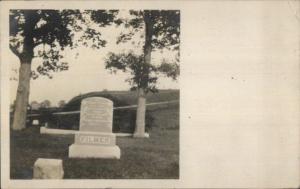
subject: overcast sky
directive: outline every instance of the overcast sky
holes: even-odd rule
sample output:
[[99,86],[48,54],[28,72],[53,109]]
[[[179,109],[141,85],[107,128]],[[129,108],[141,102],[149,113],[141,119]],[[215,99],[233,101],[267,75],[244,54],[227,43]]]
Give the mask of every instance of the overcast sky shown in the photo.
[[[102,38],[107,41],[106,47],[96,50],[86,47],[82,47],[72,50],[68,49],[62,52],[62,54],[65,58],[61,61],[67,61],[69,64],[69,70],[52,74],[54,78],[50,79],[44,75],[35,80],[31,80],[30,93],[30,98],[29,102],[35,100],[39,102],[47,99],[51,101],[52,105],[56,105],[59,100],[63,100],[67,101],[79,94],[96,91],[102,91],[103,89],[112,90],[129,90],[131,86],[124,80],[130,77],[129,73],[117,72],[117,74],[111,74],[110,71],[105,69],[104,59],[109,52],[125,52],[132,50],[137,53],[141,53],[142,47],[143,44],[138,45],[139,39],[137,34],[132,41],[117,45],[116,40],[122,31],[125,32],[124,27],[117,27],[112,25],[105,28],[101,28]],[[179,81],[174,81],[171,79],[164,77],[160,77],[157,87],[160,89],[179,89]],[[154,64],[159,64],[162,58],[173,59],[175,54],[172,52],[165,50],[163,52],[159,51],[153,52],[152,60]],[[19,59],[10,51],[9,57],[12,68],[11,75],[16,76],[16,72],[19,65]],[[17,84],[17,81],[11,81],[11,88],[10,92],[11,96],[11,103],[15,100]],[[32,67],[33,71],[40,63],[42,59],[33,59]],[[128,18],[128,11],[121,11],[120,15],[123,17]]]

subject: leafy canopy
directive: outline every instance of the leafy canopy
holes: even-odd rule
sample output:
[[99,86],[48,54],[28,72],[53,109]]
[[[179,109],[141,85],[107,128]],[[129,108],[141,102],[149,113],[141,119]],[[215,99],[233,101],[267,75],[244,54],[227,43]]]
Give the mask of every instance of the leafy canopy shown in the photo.
[[140,35],[141,38],[149,37],[151,41],[151,46],[155,49],[159,49],[166,48],[174,50],[179,50],[180,36],[180,10],[144,10],[138,11],[133,10],[129,11],[132,18],[127,19],[119,20],[118,24],[120,25],[123,24],[129,31],[121,34],[118,38],[117,43],[130,41],[134,35],[142,30],[145,30],[145,24],[148,30],[147,35],[149,36]]
[[[11,10],[9,15],[10,27],[10,50],[20,59],[21,63],[31,63],[32,58],[42,58],[42,64],[37,67],[37,72],[33,71],[31,76],[35,79],[40,75],[46,75],[50,77],[49,72],[63,71],[68,69],[68,63],[59,61],[64,57],[60,54],[66,47],[75,48],[81,44],[87,46],[98,49],[106,45],[106,41],[102,39],[98,28],[94,28],[95,24],[99,27],[103,27],[111,24],[118,11],[114,10],[84,10],[86,11],[64,9],[64,10],[41,10]],[[80,38],[75,38],[75,33],[81,33]],[[33,51],[37,46],[41,46],[44,48],[36,48],[39,50]]]
[[137,55],[132,52],[127,53],[123,53],[117,54],[113,53],[109,53],[105,61],[106,69],[109,69],[113,74],[120,70],[124,72],[130,73],[132,77],[126,80],[131,86],[131,90],[135,90],[139,88],[143,88],[146,93],[150,91],[151,92],[156,92],[158,91],[156,87],[157,81],[160,74],[162,74],[175,80],[179,74],[179,65],[174,63],[170,63],[163,61],[160,65],[156,66],[152,64],[145,64],[143,55]]
[[175,61],[170,62],[165,59],[157,66],[154,65],[145,61],[145,56],[147,52],[144,50],[143,54],[138,55],[131,52],[118,54],[110,53],[105,61],[107,69],[110,69],[114,74],[118,70],[131,73],[132,77],[126,80],[133,87],[130,89],[134,90],[141,87],[146,92],[150,91],[153,92],[157,92],[156,85],[159,74],[162,74],[175,80],[176,80],[179,74],[179,55],[180,33],[180,11],[176,10],[144,10],[138,11],[132,10],[129,12],[132,18],[118,19],[116,23],[118,25],[122,25],[126,28],[126,32],[120,35],[117,40],[117,44],[121,43],[125,43],[133,40],[135,35],[140,35],[140,39],[144,40],[144,49],[146,44],[150,46],[150,50],[165,49],[176,51]]

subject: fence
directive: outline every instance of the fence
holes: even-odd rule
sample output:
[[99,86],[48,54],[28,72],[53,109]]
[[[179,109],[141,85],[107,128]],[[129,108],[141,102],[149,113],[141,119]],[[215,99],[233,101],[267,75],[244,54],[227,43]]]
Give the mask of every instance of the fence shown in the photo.
[[[146,104],[146,106],[150,106],[166,104],[178,103],[180,101],[178,100],[172,100],[174,101],[158,102],[154,103],[150,103]],[[76,114],[80,113],[79,109],[78,111],[74,111],[62,112],[55,112],[51,114],[55,115],[65,115]],[[130,109],[137,108],[137,105],[131,105],[127,106],[117,107],[112,108],[115,110],[126,109]],[[35,117],[41,115],[39,114],[28,114],[27,117]]]
[[[79,126],[80,115],[80,111],[72,111],[60,112],[56,110],[52,112],[50,111],[40,112],[38,111],[27,114],[27,125],[44,125],[47,123],[48,128],[57,129],[67,129],[78,130]],[[117,110],[117,112],[114,112],[113,120],[113,132],[122,132],[129,133],[133,132],[136,118],[136,111],[137,105],[129,105],[125,106],[113,107],[113,110]],[[173,100],[171,101],[167,101],[150,103],[146,104],[148,113],[147,114],[145,122],[146,122],[146,129],[150,129],[154,126],[156,126],[155,122],[154,113],[155,111],[167,108],[168,109],[179,104],[179,100]],[[13,113],[12,112],[10,118],[12,122],[13,117]]]

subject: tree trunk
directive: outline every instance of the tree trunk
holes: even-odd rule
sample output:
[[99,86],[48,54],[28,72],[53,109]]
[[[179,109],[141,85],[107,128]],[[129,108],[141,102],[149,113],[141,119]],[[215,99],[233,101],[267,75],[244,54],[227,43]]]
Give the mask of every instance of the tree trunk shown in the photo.
[[145,64],[142,75],[142,80],[139,87],[138,92],[138,103],[136,119],[136,125],[134,135],[134,137],[146,137],[145,134],[145,130],[146,106],[146,102],[145,93],[144,89],[147,89],[148,85],[149,75],[149,68],[150,67],[146,66],[151,64],[151,60],[152,44],[151,46],[152,38],[153,22],[151,19],[151,12],[147,10],[144,13],[145,33],[145,42],[143,52],[144,50],[144,64]]
[[25,62],[21,61],[21,63],[19,71],[19,80],[16,98],[15,110],[13,120],[13,127],[12,125],[13,130],[20,130],[25,128],[26,124],[26,119],[27,109],[29,98],[30,83],[31,71],[31,61],[27,62]]
[[144,90],[140,88],[139,90],[138,88],[138,104],[136,118],[136,125],[134,133],[134,137],[145,137],[145,124],[146,106],[146,100],[144,92]]

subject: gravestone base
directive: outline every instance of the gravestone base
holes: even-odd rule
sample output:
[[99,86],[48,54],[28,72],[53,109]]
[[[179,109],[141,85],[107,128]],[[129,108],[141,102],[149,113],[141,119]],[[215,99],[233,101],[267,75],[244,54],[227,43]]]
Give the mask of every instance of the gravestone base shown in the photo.
[[119,147],[115,145],[116,146],[106,146],[88,145],[72,144],[69,148],[69,158],[95,158],[114,159],[120,159],[121,152]]
[[99,158],[116,159],[120,159],[120,149],[116,144],[116,137],[113,133],[93,132],[81,131],[75,134],[75,143],[70,146],[69,149],[69,157],[72,158]]

